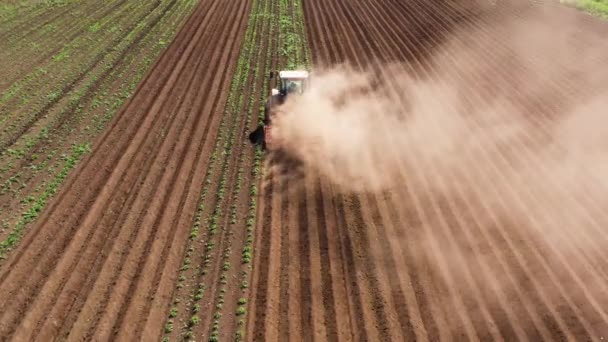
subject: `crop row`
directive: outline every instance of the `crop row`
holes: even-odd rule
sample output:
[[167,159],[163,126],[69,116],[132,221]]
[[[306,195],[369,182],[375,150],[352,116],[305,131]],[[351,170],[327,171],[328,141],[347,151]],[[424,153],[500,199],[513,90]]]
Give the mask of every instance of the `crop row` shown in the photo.
[[[37,68],[34,72],[44,77],[33,77],[29,83],[16,82],[1,98],[0,111],[3,115],[0,119],[0,124],[4,125],[4,129],[0,134],[0,151],[10,147],[39,120],[43,120],[38,126],[45,126],[44,116],[54,117],[58,115],[50,115],[55,105],[63,106],[71,104],[75,97],[74,93],[84,84],[91,83],[87,80],[104,72],[104,68],[113,65],[111,59],[112,55],[119,56],[119,45],[125,46],[124,41],[131,41],[154,15],[148,12],[149,8],[140,5],[135,8],[126,7],[113,14],[111,20],[118,22],[123,29],[112,32],[112,23],[108,22],[103,27],[103,32],[83,34],[65,46],[45,64]],[[154,8],[156,13],[161,13],[166,6]],[[140,15],[128,16],[129,10]],[[33,89],[37,90],[32,94]]]
[[[272,11],[276,2],[255,0],[235,74],[228,97],[225,115],[223,119],[202,191],[199,205],[190,236],[191,240],[186,252],[174,297],[175,306],[170,309],[165,327],[166,340],[173,336],[176,317],[180,317],[181,338],[191,339],[195,336],[195,329],[201,320],[198,313],[201,309],[200,301],[204,293],[207,298],[202,319],[209,323],[209,341],[219,340],[220,334],[220,324],[227,324],[226,329],[234,328],[234,339],[239,340],[244,337],[245,317],[247,310],[247,291],[251,266],[255,219],[258,176],[261,170],[262,151],[258,149],[252,157],[247,141],[238,136],[245,128],[250,129],[253,124],[257,124],[257,111],[260,102],[265,100],[268,82],[265,76],[272,59],[272,49],[266,38],[275,34],[276,23]],[[187,265],[196,251],[195,242],[203,248],[202,263],[198,272],[192,272]],[[217,187],[214,198],[209,198],[210,185],[214,184],[211,170],[215,169],[218,155],[223,157],[217,178]],[[182,303],[184,284],[190,284],[188,304]],[[191,241],[197,238],[202,225],[208,227],[205,240]],[[207,218],[202,220],[207,202],[215,203],[213,210],[209,209]],[[242,250],[241,256],[233,254],[234,243],[241,244]],[[264,91],[255,86],[253,92],[247,90],[260,83],[265,84]],[[230,128],[225,127],[226,116],[233,122]],[[249,168],[253,169],[249,178],[244,171]],[[234,308],[234,313],[225,313],[226,308]],[[239,289],[243,292],[243,296],[234,296]],[[240,279],[240,284],[232,284],[233,279]],[[195,278],[188,280],[185,274],[189,274]],[[240,211],[249,202],[249,207]],[[218,229],[223,233],[218,235]]]
[[[221,120],[213,152],[212,152],[200,197],[184,259],[174,294],[174,305],[170,310],[165,328],[165,341],[179,332],[174,332],[175,321],[180,322],[179,331],[181,338],[190,339],[194,337],[194,332],[201,320],[198,315],[204,293],[208,290],[211,297],[215,291],[219,293],[213,319],[214,335],[217,339],[219,324],[225,299],[227,279],[225,272],[229,271],[232,266],[229,261],[231,250],[229,241],[232,233],[229,226],[225,224],[226,219],[225,210],[227,204],[229,188],[234,181],[231,177],[233,155],[232,150],[239,131],[241,113],[240,108],[245,96],[247,78],[254,49],[250,42],[259,36],[257,20],[251,20],[248,25],[242,49],[237,64],[235,75],[231,83],[225,111]],[[215,290],[217,284],[206,284],[208,278],[214,279],[215,273],[220,280],[221,289]],[[197,262],[193,271],[190,266],[193,258],[201,261]],[[199,239],[202,227],[207,229],[204,237]],[[218,256],[217,250],[223,246],[222,254]],[[212,269],[214,265],[221,267],[221,271]],[[181,302],[184,297],[188,298],[187,302]],[[204,317],[208,322],[211,317]]]
[[[171,40],[177,28],[193,7],[193,1],[180,1],[162,11],[152,12],[145,18],[137,22],[133,30],[105,56],[95,74],[88,76],[86,82],[69,94],[69,102],[56,109],[60,113],[64,113],[68,118],[64,121],[41,129],[37,135],[24,137],[26,146],[13,149],[3,156],[0,176],[4,183],[9,179],[18,180],[5,188],[5,194],[0,193],[0,202],[5,207],[14,208],[17,200],[20,204],[20,211],[0,212],[4,231],[12,227],[0,244],[0,257],[9,251],[19,240],[26,226],[35,218],[59,187],[68,172],[73,168],[86,152],[82,147],[89,146],[89,142],[102,131],[114,114],[130,96],[153,62],[155,57],[165,48],[166,42]],[[16,185],[20,189],[13,189]]]

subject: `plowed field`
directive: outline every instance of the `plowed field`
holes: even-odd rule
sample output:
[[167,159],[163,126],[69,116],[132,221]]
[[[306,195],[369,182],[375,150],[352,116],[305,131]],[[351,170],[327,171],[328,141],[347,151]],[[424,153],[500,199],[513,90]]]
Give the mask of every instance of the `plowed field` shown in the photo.
[[[580,78],[574,67],[571,75],[560,68],[580,64],[579,54],[554,51],[553,39],[600,62],[608,57],[607,50],[596,51],[597,38],[607,32],[606,25],[571,10],[528,2],[504,4],[485,12],[448,2],[420,1],[334,1],[303,0],[308,37],[314,64],[323,65],[348,62],[358,67],[370,66],[399,95],[401,91],[407,102],[406,87],[394,76],[405,73],[414,80],[443,82],[447,88],[457,84],[463,107],[471,111],[464,130],[456,139],[455,158],[448,167],[425,156],[426,145],[441,144],[453,134],[451,122],[433,122],[432,114],[422,120],[420,135],[406,128],[401,132],[375,131],[379,135],[407,136],[406,142],[383,151],[398,161],[397,185],[389,191],[360,193],[341,190],[323,178],[308,173],[304,181],[272,176],[263,192],[261,220],[257,238],[253,314],[249,330],[255,340],[309,339],[393,341],[408,340],[597,340],[608,335],[605,246],[606,183],[598,179],[601,162],[588,164],[589,172],[564,175],[561,162],[549,163],[542,158],[569,154],[557,144],[539,152],[561,116],[579,104],[607,92],[598,79],[606,80],[606,71],[597,64],[597,79]],[[503,97],[511,108],[507,113],[520,115],[517,134],[505,142],[493,140],[497,130],[484,131],[488,123],[474,108],[489,108]],[[419,109],[428,115],[432,107],[457,112],[444,87],[432,87],[436,92]],[[522,53],[520,44],[539,44],[537,51]],[[564,66],[543,69],[554,57]],[[397,70],[381,67],[388,62],[398,62]],[[542,81],[528,74],[542,73]],[[364,149],[358,158],[366,158]]]
[[[599,340],[608,338],[608,247],[606,118],[608,85],[607,23],[560,5],[528,2],[357,0],[202,0],[196,3],[180,1],[133,2],[76,2],[57,7],[19,7],[0,16],[1,38],[6,39],[0,57],[12,63],[0,81],[0,122],[12,123],[0,132],[0,176],[7,190],[0,195],[0,217],[15,230],[2,230],[0,281],[0,340],[253,340],[257,341],[320,340],[410,341],[415,340]],[[327,176],[325,167],[286,163],[275,153],[251,148],[246,134],[255,128],[270,88],[269,71],[306,66],[330,68],[343,63],[369,75],[378,101],[390,100],[395,125],[382,124],[384,112],[359,129],[374,133],[354,155],[361,184],[344,184]],[[159,52],[158,42],[163,50],[132,94],[119,81],[141,69],[129,47],[143,56]],[[65,83],[36,83],[40,76],[64,70],[61,61],[71,56],[84,62],[56,77]],[[94,95],[114,91],[126,93],[104,113],[93,111],[109,101]],[[175,35],[152,35],[158,22],[182,29]],[[50,183],[59,188],[38,200],[22,200]],[[94,38],[99,29],[117,34],[108,39],[74,41],[87,32]],[[35,171],[60,172],[48,166],[58,159],[61,178],[51,179]],[[87,108],[108,121],[98,133],[88,130],[98,122]],[[340,126],[329,130],[337,138],[351,135]],[[55,151],[44,165],[35,161],[49,150]],[[367,187],[367,176],[375,183],[391,186]],[[332,159],[318,158],[315,163],[326,166]]]
[[[154,66],[129,102],[117,115],[97,141],[89,156],[80,164],[51,204],[39,218],[4,265],[0,274],[2,311],[0,325],[0,336],[22,340],[49,339],[67,335],[74,339],[127,339],[148,334],[158,336],[165,319],[168,298],[171,294],[199,196],[200,184],[206,172],[207,161],[214,145],[250,9],[250,2],[202,1],[174,41]],[[208,46],[222,46],[216,50]]]

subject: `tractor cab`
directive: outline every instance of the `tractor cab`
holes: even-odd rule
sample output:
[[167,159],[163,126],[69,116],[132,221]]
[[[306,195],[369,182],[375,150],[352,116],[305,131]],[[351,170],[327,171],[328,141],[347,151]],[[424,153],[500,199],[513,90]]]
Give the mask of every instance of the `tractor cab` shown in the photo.
[[[301,95],[307,90],[309,79],[309,72],[301,70],[293,70],[291,71],[280,71],[278,74],[278,88],[273,88],[264,108],[264,116],[263,125],[249,135],[250,141],[255,144],[261,143],[264,149],[271,148],[273,144],[272,123],[272,118],[279,114],[277,107],[283,104],[289,96],[297,95]],[[270,79],[275,77],[275,72],[270,72]]]
[[[274,96],[278,95],[284,97],[290,95],[301,95],[305,91],[307,86],[309,73],[306,71],[279,71],[279,89],[272,89],[272,95]],[[273,75],[271,72],[271,78]]]

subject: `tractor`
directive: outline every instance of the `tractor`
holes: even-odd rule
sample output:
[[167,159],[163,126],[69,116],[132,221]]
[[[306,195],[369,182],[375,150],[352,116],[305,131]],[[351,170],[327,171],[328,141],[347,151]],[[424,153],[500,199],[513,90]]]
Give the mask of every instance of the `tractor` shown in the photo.
[[[279,82],[279,88],[272,88],[271,95],[265,104],[263,125],[250,134],[249,138],[252,143],[257,144],[261,144],[263,149],[273,150],[274,145],[272,130],[272,119],[281,113],[276,109],[284,103],[288,97],[301,95],[308,88],[309,75],[308,71],[298,70],[292,71],[282,71],[278,72]],[[270,78],[272,79],[276,77],[276,72],[270,72]]]

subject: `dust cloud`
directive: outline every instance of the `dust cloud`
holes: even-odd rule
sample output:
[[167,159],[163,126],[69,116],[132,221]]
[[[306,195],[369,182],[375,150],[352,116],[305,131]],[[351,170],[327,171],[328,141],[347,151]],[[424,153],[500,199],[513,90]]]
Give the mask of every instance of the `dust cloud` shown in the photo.
[[[390,192],[397,207],[418,201],[418,207],[433,213],[411,224],[418,245],[445,269],[452,270],[452,281],[467,283],[467,274],[462,267],[474,262],[487,280],[480,290],[490,295],[498,288],[513,296],[521,296],[520,281],[533,271],[537,278],[524,284],[535,292],[550,285],[546,295],[557,302],[568,296],[593,302],[597,295],[608,291],[601,275],[594,274],[593,265],[602,264],[606,246],[605,228],[608,223],[604,212],[608,205],[608,70],[605,66],[608,54],[603,34],[594,31],[592,20],[552,5],[535,5],[514,15],[506,12],[489,14],[494,23],[458,29],[421,68],[404,61],[363,70],[347,65],[315,68],[309,90],[302,97],[291,97],[281,109],[283,115],[276,118],[276,130],[282,148],[302,161],[306,172],[316,172],[344,192]],[[518,272],[499,272],[505,265],[495,247],[496,241],[515,252],[509,257],[517,259],[521,255],[546,261],[541,267],[517,266]],[[466,228],[457,235],[450,228],[454,226]],[[443,218],[446,208],[458,215]],[[586,283],[588,292],[577,289]]]
[[[491,152],[494,148],[507,158],[525,147],[528,157],[551,164],[552,170],[564,170],[569,176],[585,178],[603,174],[608,158],[608,82],[608,71],[601,64],[608,56],[608,51],[597,38],[584,34],[572,17],[539,5],[515,18],[505,17],[493,27],[466,28],[458,32],[437,51],[423,72],[406,63],[394,63],[363,70],[347,65],[315,68],[310,87],[304,95],[290,98],[280,109],[281,114],[274,120],[275,132],[282,148],[302,160],[306,168],[317,171],[339,187],[354,191],[383,191],[406,182],[412,166],[425,165],[444,175],[451,174],[453,167],[475,161],[470,167],[482,173],[487,167],[474,167],[487,162],[497,163]],[[523,170],[515,160],[512,168]],[[606,186],[606,178],[597,180]],[[512,176],[522,176],[516,169]]]

